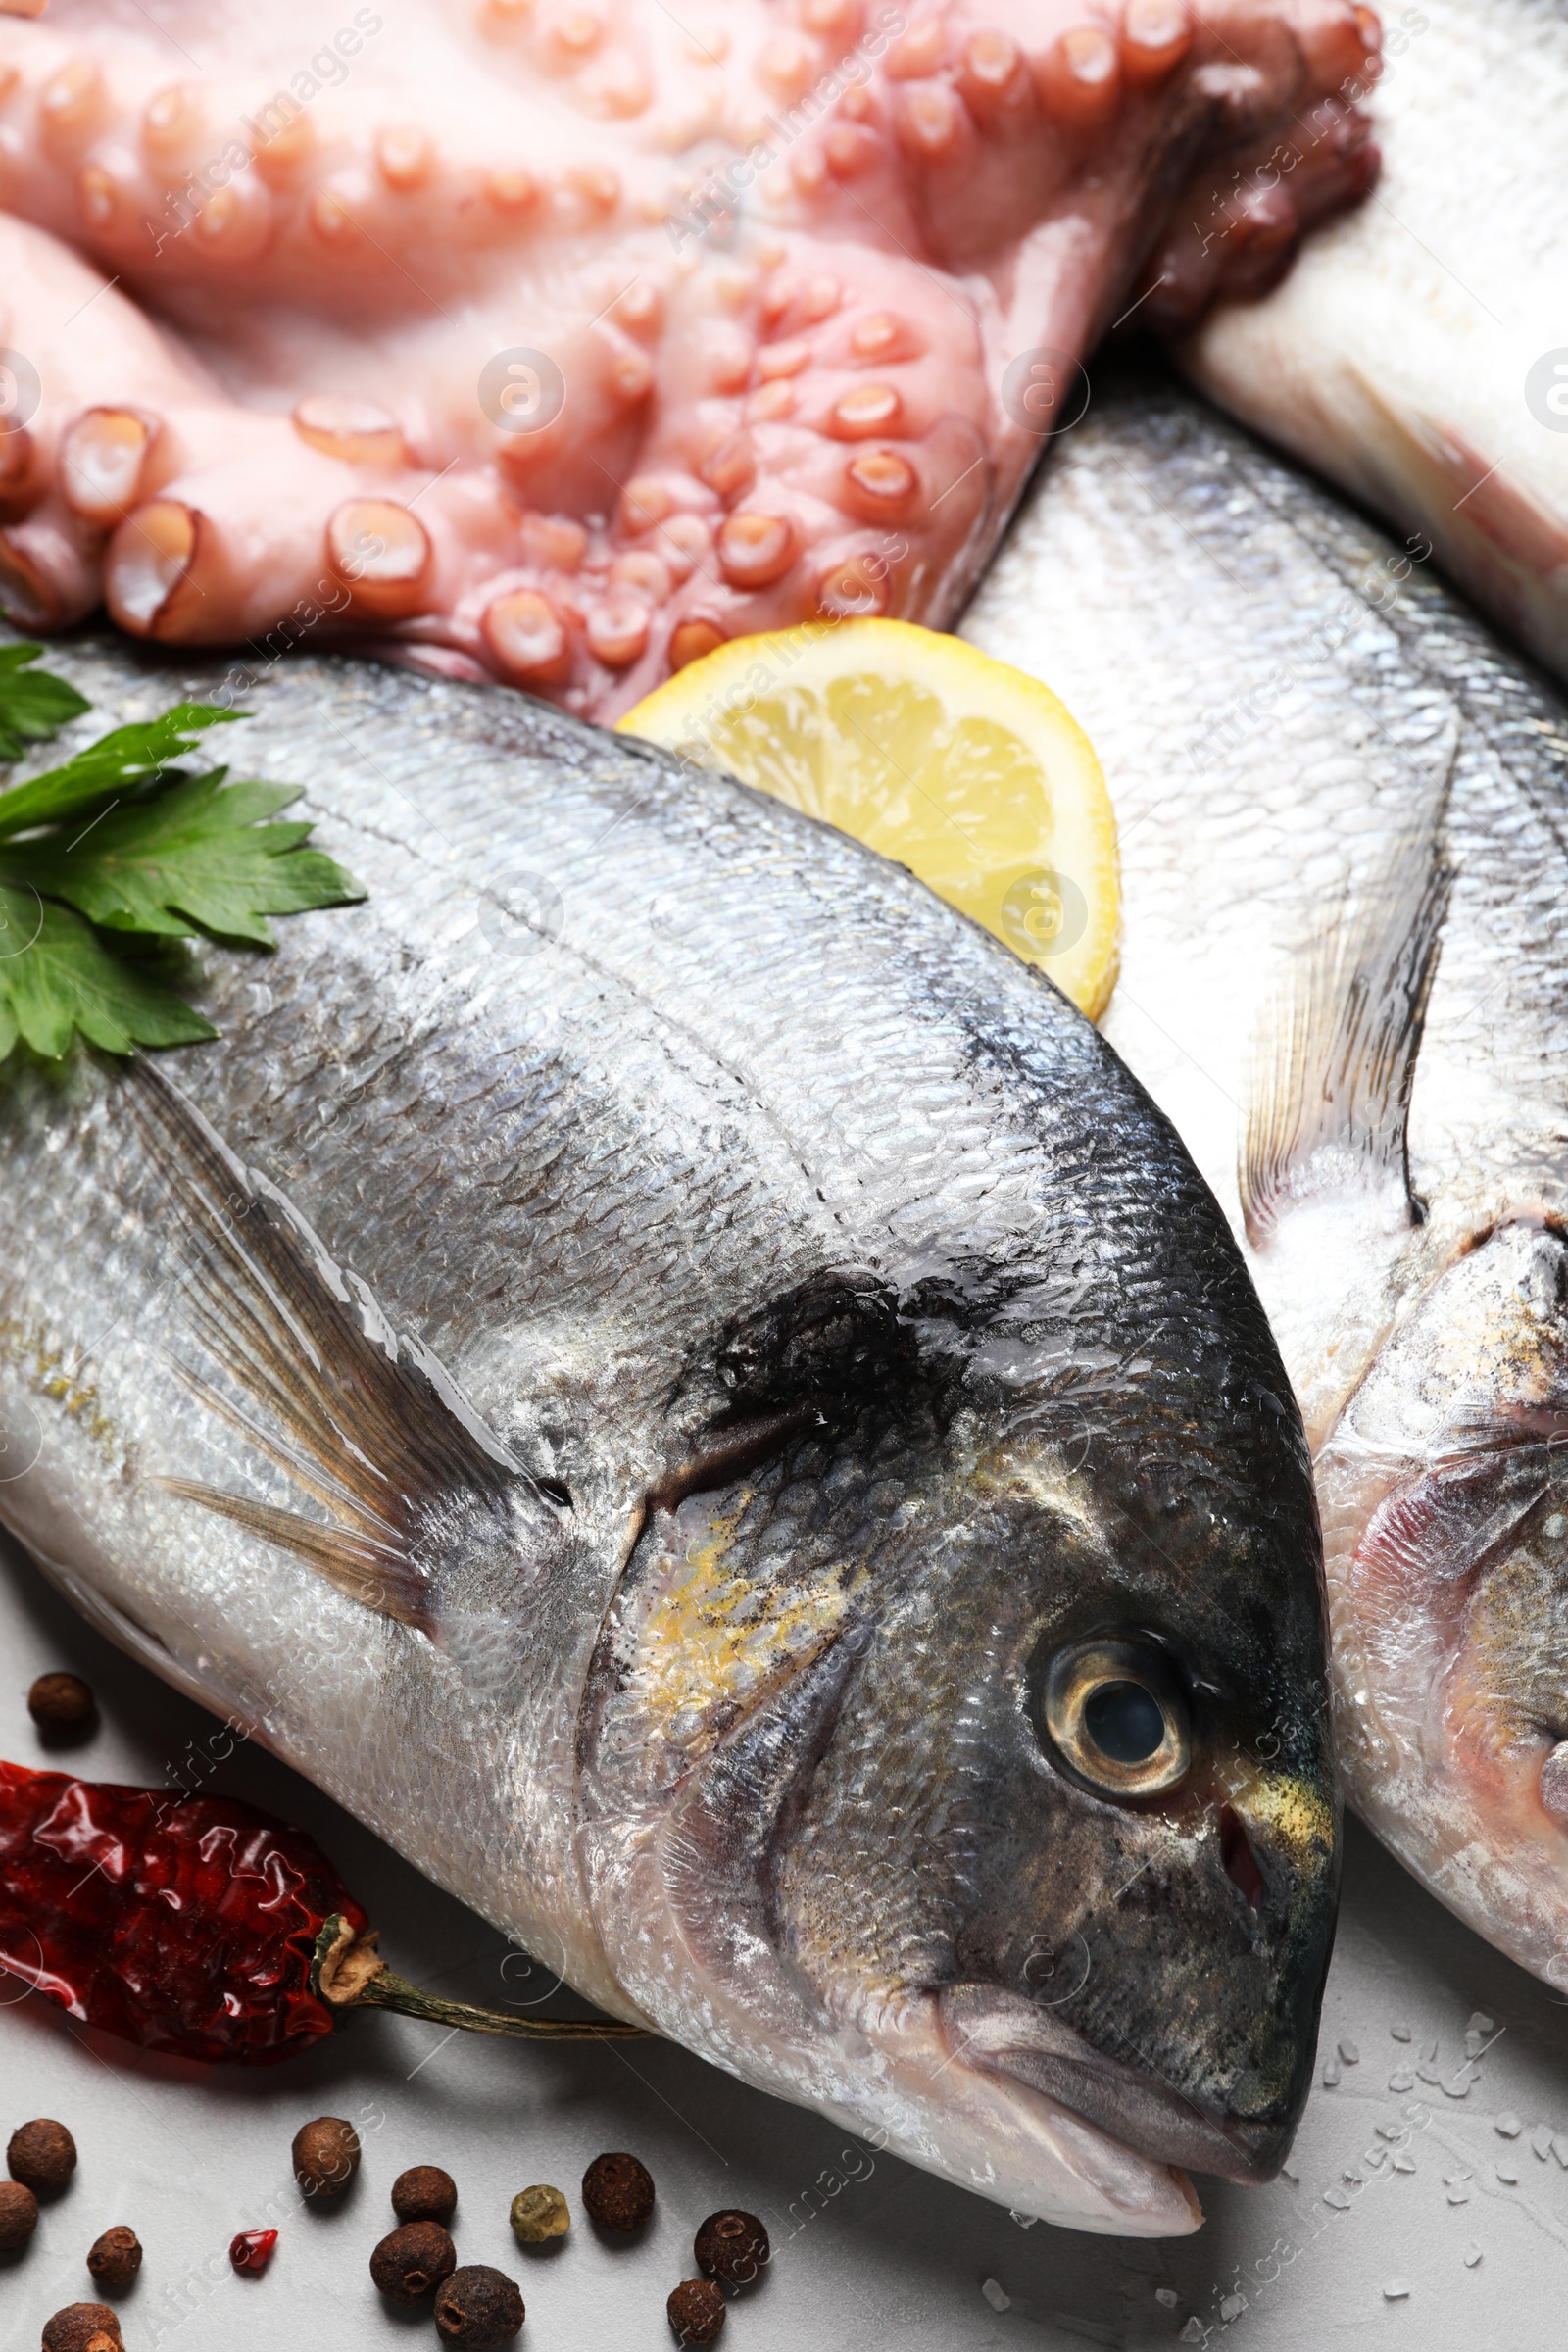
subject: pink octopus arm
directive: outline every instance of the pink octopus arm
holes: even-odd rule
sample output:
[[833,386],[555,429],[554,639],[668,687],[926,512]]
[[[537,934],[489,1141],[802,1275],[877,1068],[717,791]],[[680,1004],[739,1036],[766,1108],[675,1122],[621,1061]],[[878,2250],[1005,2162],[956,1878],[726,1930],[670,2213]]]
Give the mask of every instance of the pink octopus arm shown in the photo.
[[61,627],[104,601],[122,628],[172,644],[371,638],[462,675],[494,675],[608,718],[720,640],[814,615],[883,611],[942,624],[973,586],[1088,348],[1144,292],[1163,324],[1193,319],[1217,292],[1258,292],[1282,271],[1304,226],[1362,192],[1376,160],[1354,100],[1375,70],[1376,19],[1348,0],[991,0],[986,9],[858,0],[493,0],[351,7],[282,0],[265,12],[178,0],[129,19],[107,0],[0,1],[0,601],[24,627]]

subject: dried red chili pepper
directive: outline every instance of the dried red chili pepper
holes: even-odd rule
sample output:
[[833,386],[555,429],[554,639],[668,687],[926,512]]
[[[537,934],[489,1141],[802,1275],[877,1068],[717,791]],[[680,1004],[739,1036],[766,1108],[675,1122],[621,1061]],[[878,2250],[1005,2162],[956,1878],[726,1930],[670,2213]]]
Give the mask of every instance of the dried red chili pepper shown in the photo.
[[91,1783],[0,1762],[0,1965],[79,2019],[140,2046],[212,2063],[270,2064],[296,2054],[331,2032],[346,2009],[379,2006],[476,2031],[538,2039],[629,2037],[641,2030],[620,2024],[520,2019],[439,1999],[397,1978],[380,1958],[368,1917],[311,1838],[239,1801]]

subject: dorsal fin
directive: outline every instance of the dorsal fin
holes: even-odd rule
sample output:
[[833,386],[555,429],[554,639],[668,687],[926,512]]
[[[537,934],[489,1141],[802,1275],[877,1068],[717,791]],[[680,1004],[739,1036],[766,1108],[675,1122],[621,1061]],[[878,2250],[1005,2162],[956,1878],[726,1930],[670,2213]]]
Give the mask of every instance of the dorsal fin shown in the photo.
[[185,1479],[165,1478],[164,1485],[302,1558],[349,1595],[402,1622],[429,1630],[423,1538],[461,1506],[505,1518],[507,1493],[533,1484],[426,1350],[393,1329],[362,1282],[341,1270],[276,1188],[237,1160],[186,1098],[144,1056],[127,1072],[127,1091],[153,1162],[167,1184],[183,1255],[189,1327],[245,1403],[186,1363],[175,1363],[178,1376],[203,1404],[271,1462],[322,1515],[315,1516]]
[[1407,1127],[1410,1093],[1452,878],[1442,844],[1451,755],[1431,806],[1394,848],[1366,885],[1344,895],[1333,920],[1293,958],[1286,980],[1264,1006],[1254,1042],[1241,1144],[1239,1185],[1248,1237],[1255,1248],[1267,1239],[1285,1202],[1335,1190],[1401,1187],[1411,1224],[1421,1217],[1408,1181]]

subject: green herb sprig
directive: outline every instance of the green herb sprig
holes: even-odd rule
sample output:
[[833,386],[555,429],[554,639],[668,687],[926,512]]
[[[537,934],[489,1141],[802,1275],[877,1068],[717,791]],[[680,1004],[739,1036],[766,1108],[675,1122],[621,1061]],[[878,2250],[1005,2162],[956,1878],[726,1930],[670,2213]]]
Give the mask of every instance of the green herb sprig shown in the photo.
[[[110,1053],[199,1042],[219,1034],[164,976],[171,942],[202,936],[270,950],[276,942],[267,917],[357,903],[367,895],[355,879],[323,853],[306,847],[310,821],[269,822],[301,797],[298,788],[255,781],[227,783],[224,767],[195,772],[179,764],[206,731],[242,714],[183,702],[159,718],[112,731],[58,767],[0,793],[0,1061],[23,1040],[38,1054],[60,1059],[79,1035]],[[44,650],[35,644],[0,648],[0,761],[13,760],[91,707],[68,682],[31,667]]]

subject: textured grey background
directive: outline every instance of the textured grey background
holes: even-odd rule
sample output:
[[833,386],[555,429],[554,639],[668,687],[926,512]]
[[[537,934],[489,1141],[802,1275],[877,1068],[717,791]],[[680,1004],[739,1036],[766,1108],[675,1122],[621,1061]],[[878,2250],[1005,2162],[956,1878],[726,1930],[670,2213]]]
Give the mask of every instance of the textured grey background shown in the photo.
[[[496,2262],[520,2278],[528,2308],[523,2352],[627,2352],[670,2346],[663,2297],[691,2268],[691,2232],[708,2210],[731,2202],[761,2212],[774,2237],[773,2274],[730,2313],[724,2352],[1037,2352],[1042,2346],[1232,2344],[1247,2352],[1316,2352],[1387,2344],[1448,2352],[1533,2352],[1568,2334],[1568,2022],[1561,1999],[1467,1934],[1354,1827],[1315,2093],[1286,2178],[1263,2192],[1200,2181],[1209,2220],[1193,2239],[1128,2243],[1017,2225],[1003,2211],[908,2169],[662,2044],[539,2052],[366,2016],[322,2049],[274,2071],[204,2074],[83,2032],[30,1994],[0,2007],[0,2134],[37,2113],[69,2123],[82,2156],[74,2187],[46,2213],[28,2255],[0,2269],[0,2347],[32,2352],[49,2312],[89,2292],[82,2257],[99,2230],[126,2221],[147,2248],[141,2280],[122,2304],[128,2352],[318,2352],[437,2341],[428,2317],[388,2311],[368,2283],[368,2252],[392,2221],[386,2190],[406,2164],[439,2161],[460,2182],[459,2259]],[[10,1548],[0,1558],[0,1755],[151,1785],[191,1778],[216,1731],[212,1720],[102,1644]],[[527,1999],[533,1988],[501,1939],[271,1757],[242,1748],[212,1770],[206,1786],[257,1801],[315,1833],[382,1928],[395,1966],[429,1985],[476,2000]],[[506,2226],[511,2195],[539,2180],[575,2191],[586,2161],[615,2146],[640,2153],[659,2184],[658,2216],[639,2242],[612,2249],[579,2222],[559,2255],[520,2257]],[[323,2110],[361,2119],[367,2155],[356,2190],[330,2217],[302,2209],[288,2175],[288,2143],[299,2123]],[[103,1729],[86,1748],[45,1757],[24,1707],[30,1677],[55,1665],[85,1672],[101,1695]],[[232,2233],[272,2221],[282,2236],[265,2280],[236,2279],[224,2257]],[[1465,2030],[1478,2010],[1494,2022],[1484,2056],[1464,2068]],[[1341,2040],[1360,2053],[1329,2086],[1320,2078]],[[1390,2076],[1423,2067],[1439,2080],[1391,2090]],[[998,2312],[981,2292],[990,2279],[1012,2303]],[[1512,2111],[1521,2135],[1496,2132]]]

